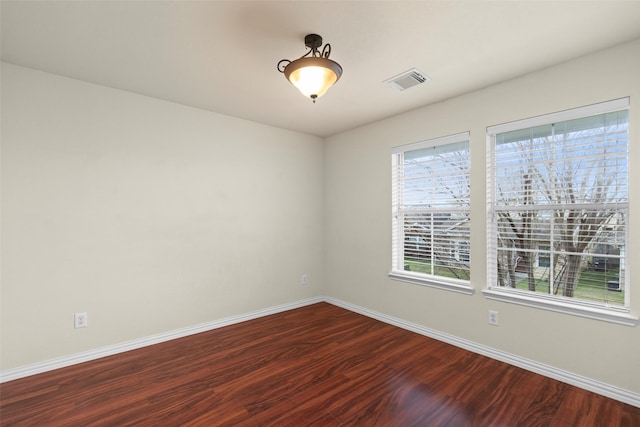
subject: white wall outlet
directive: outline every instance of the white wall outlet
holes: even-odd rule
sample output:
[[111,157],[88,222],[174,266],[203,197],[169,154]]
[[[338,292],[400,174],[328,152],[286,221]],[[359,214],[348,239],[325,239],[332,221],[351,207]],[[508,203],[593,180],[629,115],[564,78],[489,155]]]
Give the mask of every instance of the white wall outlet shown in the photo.
[[76,329],[79,328],[84,328],[88,326],[88,315],[85,311],[80,313],[75,313],[74,318],[74,325]]
[[307,285],[308,283],[308,276],[305,274],[304,273],[301,277],[301,282],[300,280],[301,285]]
[[498,312],[496,311],[489,310],[489,324],[491,325],[498,326]]

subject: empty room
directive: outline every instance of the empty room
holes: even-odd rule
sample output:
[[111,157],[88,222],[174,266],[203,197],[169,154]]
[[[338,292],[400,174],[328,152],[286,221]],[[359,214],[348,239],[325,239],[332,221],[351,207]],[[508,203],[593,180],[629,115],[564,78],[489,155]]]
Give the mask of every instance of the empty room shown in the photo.
[[0,1],[1,58],[0,425],[7,426],[485,426],[640,426],[640,169],[640,1]]

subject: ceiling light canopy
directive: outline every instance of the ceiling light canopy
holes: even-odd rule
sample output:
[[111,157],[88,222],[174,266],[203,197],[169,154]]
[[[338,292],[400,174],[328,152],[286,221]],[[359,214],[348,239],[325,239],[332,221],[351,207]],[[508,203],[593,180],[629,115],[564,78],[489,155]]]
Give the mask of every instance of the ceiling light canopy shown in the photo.
[[277,67],[278,71],[285,74],[285,76],[303,95],[312,99],[314,103],[318,97],[322,96],[341,76],[343,71],[341,66],[334,61],[329,59],[331,51],[331,45],[327,43],[320,52],[319,48],[322,44],[322,37],[316,34],[310,34],[305,37],[305,46],[310,49],[305,55],[293,61],[285,59],[278,62]]

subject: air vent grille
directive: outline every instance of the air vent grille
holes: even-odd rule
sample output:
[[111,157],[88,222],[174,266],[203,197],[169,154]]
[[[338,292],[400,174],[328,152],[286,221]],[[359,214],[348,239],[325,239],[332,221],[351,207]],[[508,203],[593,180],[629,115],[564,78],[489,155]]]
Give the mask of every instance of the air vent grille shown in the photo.
[[407,89],[424,83],[431,79],[426,75],[417,69],[413,68],[400,74],[386,80],[384,82],[398,91],[402,91]]

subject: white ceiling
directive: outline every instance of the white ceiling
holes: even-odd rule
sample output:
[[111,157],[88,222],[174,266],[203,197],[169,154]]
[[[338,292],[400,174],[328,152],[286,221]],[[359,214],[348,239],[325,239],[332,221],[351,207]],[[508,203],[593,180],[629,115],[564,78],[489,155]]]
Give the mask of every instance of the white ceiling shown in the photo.
[[[327,136],[580,56],[640,37],[640,1],[310,1],[1,1],[2,60],[90,82],[315,135]],[[302,96],[275,68],[279,59],[295,59],[306,52],[303,41],[307,33],[317,33],[333,46],[331,58],[343,66],[344,77],[315,104]],[[400,93],[381,82],[415,66],[433,80]]]

